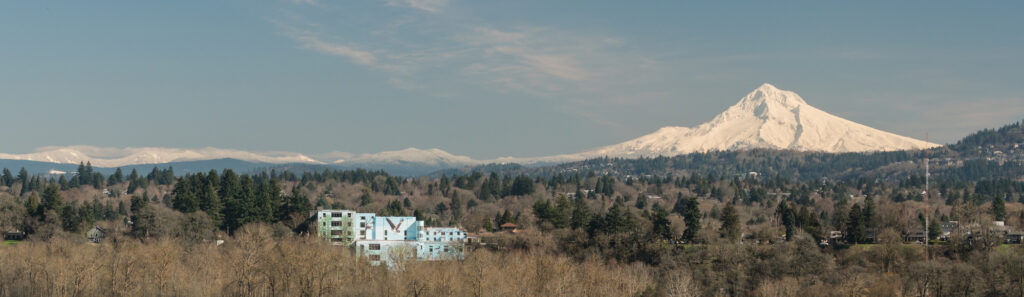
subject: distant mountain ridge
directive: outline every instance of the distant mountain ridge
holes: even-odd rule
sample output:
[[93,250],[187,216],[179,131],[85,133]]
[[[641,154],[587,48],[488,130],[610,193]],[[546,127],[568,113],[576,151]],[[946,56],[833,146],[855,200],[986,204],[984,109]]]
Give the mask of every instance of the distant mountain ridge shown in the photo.
[[653,133],[620,143],[578,153],[539,157],[506,157],[489,160],[476,160],[466,156],[454,155],[440,149],[419,149],[415,148],[358,155],[345,152],[332,152],[311,156],[290,152],[252,152],[240,150],[215,148],[187,149],[150,147],[134,148],[109,148],[88,146],[44,147],[27,154],[0,154],[0,160],[17,160],[76,165],[81,162],[91,162],[94,166],[106,168],[229,159],[271,167],[282,164],[300,164],[344,168],[391,169],[413,174],[423,174],[442,169],[477,166],[485,164],[511,164],[544,165],[604,157],[617,158],[631,158],[681,155],[696,152],[768,149],[834,153],[915,150],[939,145],[879,130],[838,117],[811,106],[794,92],[779,89],[766,82],[710,121],[694,127],[666,126]]
[[278,164],[295,163],[323,164],[324,163],[299,153],[277,152],[257,153],[239,150],[214,148],[188,149],[152,147],[139,147],[116,148],[87,146],[52,147],[39,148],[35,152],[24,154],[10,154],[0,153],[0,159],[34,161],[64,164],[76,164],[88,162],[97,167],[122,167],[131,165],[150,164],[161,164],[177,162],[223,159],[235,159],[249,162]]

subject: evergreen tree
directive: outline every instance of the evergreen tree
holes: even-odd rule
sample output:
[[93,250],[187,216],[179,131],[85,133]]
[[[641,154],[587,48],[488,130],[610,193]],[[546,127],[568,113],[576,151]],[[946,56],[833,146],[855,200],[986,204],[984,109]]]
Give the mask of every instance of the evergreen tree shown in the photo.
[[14,183],[14,178],[10,170],[4,167],[2,175],[0,175],[0,185],[3,185],[8,187],[12,186],[13,181]]
[[938,238],[938,236],[942,235],[943,231],[940,223],[939,220],[932,218],[930,221],[928,236],[930,240],[934,240]]
[[741,234],[739,222],[739,217],[736,209],[731,203],[727,203],[721,214],[722,225],[719,231],[721,237],[725,238],[731,242],[738,240]]
[[636,208],[641,210],[645,209],[648,201],[647,197],[643,194],[639,194],[636,201],[635,206]]
[[195,185],[192,185],[192,180],[194,180],[196,176],[190,176],[194,178],[184,177],[186,178],[181,178],[172,191],[174,197],[172,202],[173,208],[184,213],[191,213],[200,209],[200,205],[199,198],[195,192]]
[[786,235],[786,240],[788,241],[792,240],[795,233],[796,217],[793,211],[787,204],[785,201],[781,201],[778,206],[777,211],[780,217],[780,219],[785,229]]
[[107,181],[107,185],[110,186],[123,182],[124,178],[123,173],[121,168],[117,168],[114,174],[113,174],[109,176]]
[[59,178],[57,183],[59,184],[61,190],[66,190],[70,188],[69,182],[65,176],[63,175],[62,174]]
[[85,164],[81,161],[77,170],[77,175],[75,175],[71,182],[71,186],[72,188],[87,184],[91,184],[92,183],[85,178],[92,174],[86,168]]
[[278,207],[283,203],[280,195],[281,190],[276,181],[272,180],[261,179],[258,181],[254,181],[254,197],[253,206],[253,221],[258,221],[270,223],[277,222]]
[[129,179],[129,184],[126,190],[127,195],[128,194],[134,194],[137,189],[141,187],[145,187],[141,184],[141,179]]
[[651,214],[652,232],[653,238],[667,240],[672,238],[671,223],[668,218],[669,214],[660,204],[654,204]]
[[312,208],[308,198],[302,192],[300,187],[294,186],[291,190],[291,194],[285,197],[278,211],[278,220],[286,220],[293,214],[297,213],[301,215],[306,215]]
[[598,233],[613,234],[627,232],[631,230],[635,227],[635,222],[632,214],[620,203],[615,203],[605,214],[603,217],[595,217],[591,222],[588,231],[592,236]]
[[849,243],[860,243],[864,242],[865,233],[865,229],[863,221],[863,213],[859,204],[854,204],[851,208],[848,215],[849,219],[847,222],[846,239]]
[[215,184],[211,181],[208,180],[202,187],[202,191],[199,192],[199,209],[208,215],[214,226],[221,227],[223,222],[223,205],[220,200]]
[[586,204],[585,198],[581,196],[577,196],[573,198],[573,208],[570,227],[573,229],[579,229],[585,227],[589,223],[590,217],[589,210]]
[[520,175],[515,178],[512,184],[510,194],[516,196],[520,196],[532,194],[535,190],[535,184],[533,180],[528,177],[524,175]]
[[372,203],[372,197],[368,189],[364,189],[361,196],[360,197],[360,206],[366,206]]
[[850,207],[848,205],[845,201],[837,201],[835,205],[834,211],[831,217],[832,219],[832,225],[835,230],[847,230],[847,223],[849,216],[849,211]]
[[443,196],[447,196],[449,191],[450,191],[450,182],[447,176],[448,175],[442,175],[442,177],[440,180],[440,187]]
[[58,187],[54,184],[49,184],[44,191],[42,197],[41,212],[45,213],[45,211],[52,210],[57,211],[59,216],[62,210],[63,211],[64,202],[63,198],[60,193]]
[[43,213],[42,209],[40,208],[40,204],[38,196],[33,192],[25,202],[26,213],[33,216],[41,217]]
[[397,200],[393,200],[387,204],[383,211],[384,215],[391,216],[405,216],[404,210],[402,204]]
[[461,199],[457,191],[452,193],[451,203],[450,208],[452,211],[453,220],[457,220],[461,219],[462,213],[462,204]]
[[699,203],[696,197],[687,198],[679,199],[673,209],[683,217],[686,227],[686,228],[681,239],[687,242],[694,242],[701,227],[700,218],[701,220],[701,213],[699,209]]
[[996,221],[1005,221],[1007,213],[1003,197],[997,196],[993,200],[991,210],[993,216]]
[[864,207],[862,208],[863,216],[863,222],[866,228],[870,228],[874,227],[875,205],[872,196],[868,195],[865,199],[864,203]]
[[558,228],[562,228],[570,226],[571,221],[572,205],[565,196],[560,196],[555,205],[552,205],[550,200],[539,200],[534,203],[533,208],[538,220],[538,223],[542,225],[546,223],[550,224],[550,227]]
[[482,228],[487,231],[490,232],[494,231],[494,228],[492,223],[490,219],[485,217],[486,218],[483,218]]
[[[573,207],[571,202],[564,195],[560,195],[558,199],[556,200],[555,211],[551,220],[552,224],[557,228],[562,228],[569,227],[571,223],[571,219]],[[531,186],[533,183],[531,180]]]
[[243,185],[242,179],[231,170],[225,170],[221,179],[221,186],[218,193],[224,206],[223,210],[224,220],[223,226],[227,231],[232,232],[246,223],[250,221],[248,200],[252,198],[251,192],[247,191]]
[[130,232],[131,235],[137,238],[142,238],[149,237],[156,227],[156,221],[155,214],[152,209],[148,204],[148,199],[143,197],[136,196],[132,196],[131,201],[131,218],[132,228]]
[[64,231],[75,233],[79,232],[81,224],[81,220],[75,208],[71,205],[65,205],[61,212],[62,213],[61,217],[62,227]]
[[495,214],[494,222],[496,226],[500,227],[501,225],[505,223],[501,212],[499,212]]
[[30,177],[27,171],[24,167],[22,167],[19,172],[17,179],[22,182],[22,186],[20,190],[19,196],[23,195],[27,192],[29,192]]
[[503,223],[515,223],[517,220],[518,219],[514,218],[510,211],[507,208],[502,215],[502,217],[501,218]]

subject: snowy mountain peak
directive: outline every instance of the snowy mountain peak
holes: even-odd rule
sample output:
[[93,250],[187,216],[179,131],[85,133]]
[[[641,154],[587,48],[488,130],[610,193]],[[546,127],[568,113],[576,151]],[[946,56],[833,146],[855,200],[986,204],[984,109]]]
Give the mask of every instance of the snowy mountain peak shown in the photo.
[[708,122],[693,128],[679,127],[664,127],[655,132],[626,142],[576,154],[575,158],[613,157],[670,156],[696,152],[761,148],[840,153],[920,149],[939,145],[878,130],[835,116],[809,105],[795,92],[779,89],[770,84],[765,83],[745,96],[737,103]]
[[781,90],[768,83],[765,83],[741,99],[738,105],[747,110],[763,111],[774,108],[789,109],[793,109],[808,104],[799,95],[791,91]]

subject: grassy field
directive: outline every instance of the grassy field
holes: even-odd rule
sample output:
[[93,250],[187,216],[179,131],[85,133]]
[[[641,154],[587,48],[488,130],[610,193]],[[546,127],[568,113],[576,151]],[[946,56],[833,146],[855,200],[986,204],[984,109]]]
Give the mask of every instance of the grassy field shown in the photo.
[[16,240],[7,240],[3,242],[3,244],[4,246],[16,244],[17,243],[21,241]]

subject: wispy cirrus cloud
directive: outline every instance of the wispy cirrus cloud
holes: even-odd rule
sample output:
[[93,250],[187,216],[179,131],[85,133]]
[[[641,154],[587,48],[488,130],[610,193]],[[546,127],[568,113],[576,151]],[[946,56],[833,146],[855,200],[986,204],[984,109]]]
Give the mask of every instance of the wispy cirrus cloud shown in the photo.
[[313,50],[325,54],[346,57],[357,63],[365,65],[374,65],[377,60],[375,55],[369,51],[359,50],[344,44],[325,41],[316,35],[308,34],[301,34],[299,35],[291,35],[292,38],[299,42],[301,48]]
[[442,9],[448,5],[448,0],[391,0],[393,1],[388,1],[388,5],[391,6],[408,7],[425,11],[432,13],[439,13]]
[[470,44],[480,46],[488,54],[506,55],[514,59],[513,63],[518,64],[521,68],[545,74],[557,78],[574,81],[581,81],[589,78],[589,73],[572,54],[557,49],[545,51],[540,49],[543,45],[551,46],[550,42],[541,41],[534,33],[522,32],[507,32],[485,27],[479,27],[474,30],[476,34],[463,40]]
[[372,52],[365,50],[360,50],[346,44],[327,40],[323,37],[309,31],[298,29],[294,27],[278,23],[278,27],[283,30],[285,35],[299,43],[299,48],[307,49],[326,54],[346,57],[357,63],[361,63],[361,65],[372,66],[377,62],[377,56]]
[[323,5],[317,0],[286,0],[289,2],[300,5],[309,5],[318,7],[322,7]]
[[[536,26],[502,27],[461,18],[457,21],[430,15],[411,16],[398,10],[392,10],[398,15],[389,21],[350,23],[347,27],[363,28],[354,32],[297,17],[288,23],[277,22],[283,33],[299,44],[299,48],[348,59],[354,63],[388,73],[390,83],[399,89],[423,91],[434,94],[448,94],[453,90],[465,89],[467,85],[504,93],[518,93],[534,97],[556,100],[572,105],[613,105],[636,104],[633,94],[649,92],[647,80],[660,76],[656,60],[628,50],[629,44],[611,36]],[[386,2],[390,7],[406,7],[435,12],[447,5],[447,1],[406,0]]]
[[478,49],[481,55],[462,70],[469,75],[475,77],[490,78],[488,82],[503,88],[549,97],[576,98],[580,101],[611,103],[610,97],[618,97],[617,102],[622,102],[622,94],[614,94],[629,89],[627,83],[634,83],[638,79],[645,79],[656,72],[656,63],[652,59],[623,50],[623,42],[615,38],[599,35],[591,35],[540,27],[523,27],[503,30],[485,26],[478,26],[467,32],[460,33],[456,38],[459,42]]

